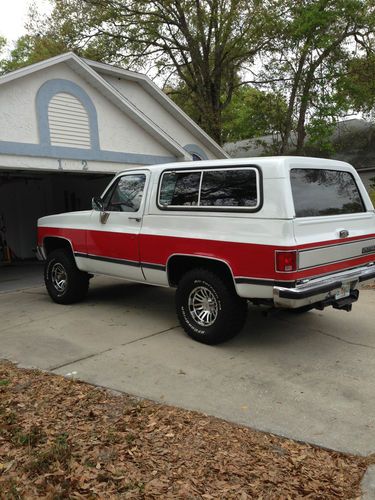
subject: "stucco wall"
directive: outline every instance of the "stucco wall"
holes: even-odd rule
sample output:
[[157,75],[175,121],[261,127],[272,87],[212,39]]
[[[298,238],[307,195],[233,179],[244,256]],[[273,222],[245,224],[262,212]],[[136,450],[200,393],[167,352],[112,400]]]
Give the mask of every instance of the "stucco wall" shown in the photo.
[[64,63],[62,63],[33,74],[2,85],[0,93],[0,140],[5,141],[32,143],[39,143],[39,138],[35,105],[35,98],[39,89],[44,82],[51,79],[67,79],[77,84],[85,90],[94,103],[97,111],[99,131],[100,147],[104,150],[168,156],[172,154],[152,136],[121,111],[97,90],[87,83]]
[[183,147],[188,144],[196,144],[203,150],[209,159],[213,159],[217,158],[195,135],[188,130],[170,113],[156,100],[141,87],[138,83],[105,75],[101,75],[117,89],[153,121]]

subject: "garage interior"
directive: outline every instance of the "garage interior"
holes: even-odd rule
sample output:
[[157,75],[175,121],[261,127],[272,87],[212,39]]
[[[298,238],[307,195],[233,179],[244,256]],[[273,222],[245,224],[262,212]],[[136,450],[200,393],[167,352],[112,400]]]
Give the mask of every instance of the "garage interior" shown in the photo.
[[106,174],[55,172],[41,172],[22,170],[0,170],[0,263],[5,264],[36,259],[35,251],[37,242],[37,219],[43,216],[65,212],[90,209],[92,196],[97,196],[101,194],[114,174]]

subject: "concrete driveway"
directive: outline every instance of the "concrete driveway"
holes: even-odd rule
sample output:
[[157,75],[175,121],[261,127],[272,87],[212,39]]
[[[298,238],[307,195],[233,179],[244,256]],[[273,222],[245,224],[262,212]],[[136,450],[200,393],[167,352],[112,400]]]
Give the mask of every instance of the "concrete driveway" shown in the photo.
[[350,314],[332,309],[299,315],[284,312],[275,316],[265,317],[259,308],[250,308],[248,322],[241,334],[228,343],[213,347],[203,345],[190,340],[178,326],[174,310],[174,294],[172,290],[127,283],[104,278],[93,278],[87,301],[71,306],[61,306],[51,302],[43,287],[33,285],[20,291],[3,291],[0,295],[0,357],[61,374],[76,372],[76,377],[86,381],[139,396],[203,412],[259,429],[340,450],[363,454],[375,453],[375,291],[363,290],[359,302]]

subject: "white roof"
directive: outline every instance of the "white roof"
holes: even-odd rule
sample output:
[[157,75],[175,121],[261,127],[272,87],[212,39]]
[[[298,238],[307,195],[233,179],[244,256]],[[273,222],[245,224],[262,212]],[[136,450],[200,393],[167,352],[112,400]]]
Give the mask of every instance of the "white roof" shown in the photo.
[[[216,167],[221,168],[237,166],[257,166],[262,168],[263,175],[268,178],[279,177],[285,177],[286,169],[302,167],[331,169],[342,170],[355,170],[352,166],[346,162],[321,158],[312,157],[286,156],[273,156],[268,157],[259,157],[239,158],[212,160],[180,162],[173,163],[159,164],[152,167],[152,171],[157,173],[166,170],[186,170],[190,168],[198,169],[208,167]],[[122,172],[126,172],[134,169],[129,169]]]

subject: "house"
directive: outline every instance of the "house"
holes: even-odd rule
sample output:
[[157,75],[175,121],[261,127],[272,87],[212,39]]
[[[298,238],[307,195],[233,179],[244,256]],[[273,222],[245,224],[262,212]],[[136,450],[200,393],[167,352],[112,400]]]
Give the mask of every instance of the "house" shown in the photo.
[[72,53],[67,53],[12,72],[0,78],[0,237],[5,238],[13,256],[20,259],[32,258],[36,242],[36,219],[43,215],[73,210],[87,209],[91,208],[91,197],[101,193],[113,174],[127,168],[137,168],[165,162],[224,158],[228,155],[145,75],[81,58]]

